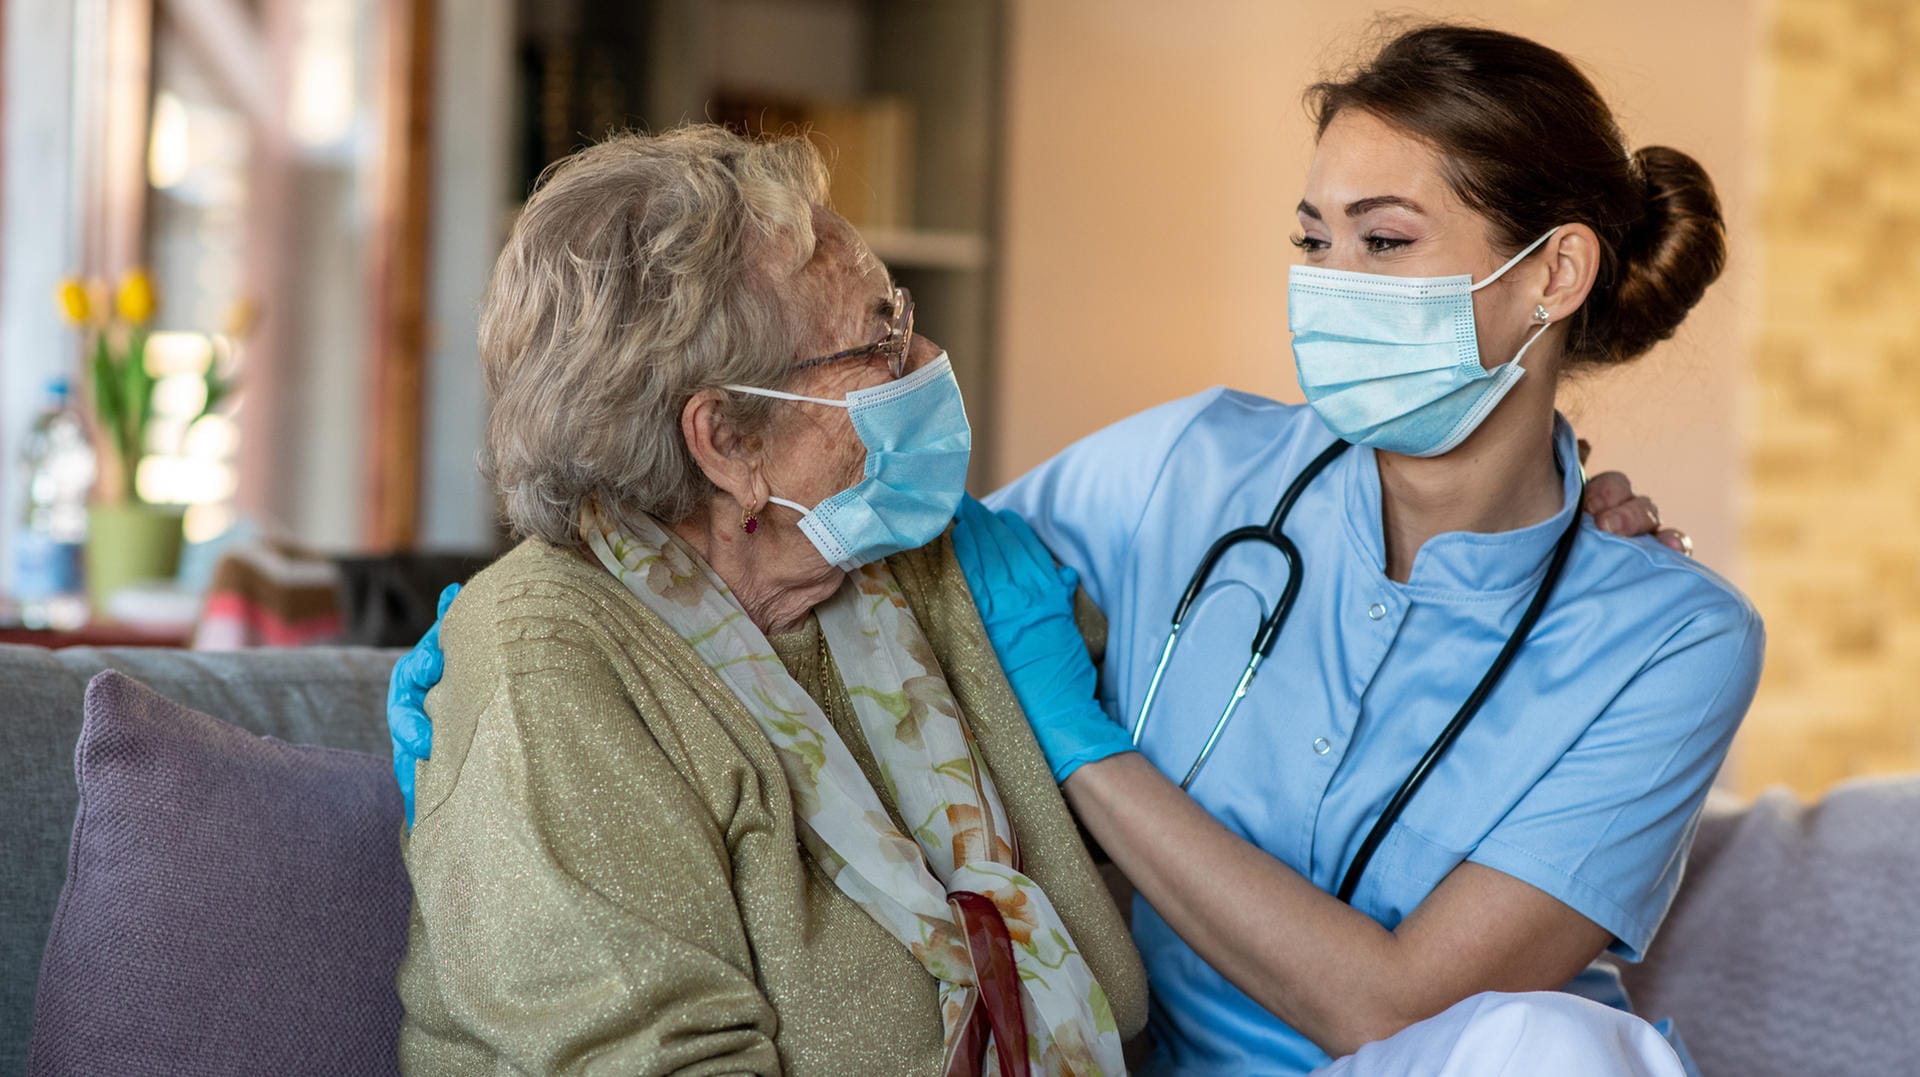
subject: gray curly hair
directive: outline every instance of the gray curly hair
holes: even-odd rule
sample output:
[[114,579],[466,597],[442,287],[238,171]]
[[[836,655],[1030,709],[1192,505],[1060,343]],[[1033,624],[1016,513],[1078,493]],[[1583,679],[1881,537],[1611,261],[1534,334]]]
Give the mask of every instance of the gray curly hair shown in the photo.
[[[776,384],[798,345],[800,332],[775,286],[813,257],[813,213],[828,202],[828,169],[805,137],[750,141],[714,125],[691,125],[655,136],[621,133],[553,165],[520,215],[496,264],[480,313],[479,351],[492,407],[480,467],[493,483],[514,534],[576,545],[581,506],[592,498],[618,519],[640,511],[670,523],[685,518],[714,489],[691,458],[680,431],[680,413],[694,392],[730,383]],[[769,404],[761,398],[731,393],[725,419],[750,434],[765,425]]]

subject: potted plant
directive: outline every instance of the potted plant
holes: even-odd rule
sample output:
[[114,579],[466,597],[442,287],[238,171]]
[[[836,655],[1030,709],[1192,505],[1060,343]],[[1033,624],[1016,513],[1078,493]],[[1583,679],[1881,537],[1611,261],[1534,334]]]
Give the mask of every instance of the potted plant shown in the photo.
[[[148,503],[140,496],[137,481],[141,462],[149,453],[155,389],[159,383],[146,364],[147,328],[156,304],[152,281],[143,269],[124,274],[109,303],[94,304],[92,297],[106,287],[71,279],[61,285],[59,301],[65,318],[89,336],[86,383],[103,464],[89,515],[86,558],[89,597],[98,611],[107,597],[126,585],[143,580],[170,578],[176,572],[181,549],[184,506]],[[206,396],[194,421],[212,412],[230,395],[233,385],[210,362],[204,376]]]

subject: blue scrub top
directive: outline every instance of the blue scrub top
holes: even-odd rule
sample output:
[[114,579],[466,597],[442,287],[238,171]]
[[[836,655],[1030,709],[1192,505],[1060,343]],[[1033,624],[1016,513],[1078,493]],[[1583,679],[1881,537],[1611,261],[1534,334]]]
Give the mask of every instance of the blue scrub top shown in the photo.
[[[1378,848],[1352,904],[1391,930],[1463,859],[1483,864],[1545,891],[1613,933],[1618,954],[1638,961],[1672,900],[1703,801],[1757,685],[1763,646],[1761,619],[1739,592],[1707,569],[1648,538],[1624,539],[1600,531],[1585,519],[1551,603],[1505,677]],[[1359,447],[1340,456],[1302,495],[1286,528],[1304,557],[1299,600],[1272,654],[1190,793],[1222,824],[1331,893],[1389,798],[1482,677],[1532,598],[1581,491],[1573,431],[1558,420],[1555,445],[1567,472],[1565,507],[1552,519],[1515,532],[1439,534],[1422,546],[1405,585],[1386,578],[1375,454]],[[1110,622],[1100,699],[1114,720],[1130,724],[1161,654],[1174,606],[1207,547],[1227,529],[1265,523],[1285,486],[1335,438],[1309,409],[1218,388],[1138,415],[1084,439],[988,500],[1023,515],[1058,558],[1074,568]],[[1328,1055],[1218,975],[1142,899],[1132,921],[1150,978],[1155,1073],[1304,1073],[1328,1062]],[[1270,547],[1246,544],[1224,557],[1188,624],[1144,736],[1144,754],[1176,782],[1190,766],[1246,664],[1255,627],[1283,589],[1286,563]]]

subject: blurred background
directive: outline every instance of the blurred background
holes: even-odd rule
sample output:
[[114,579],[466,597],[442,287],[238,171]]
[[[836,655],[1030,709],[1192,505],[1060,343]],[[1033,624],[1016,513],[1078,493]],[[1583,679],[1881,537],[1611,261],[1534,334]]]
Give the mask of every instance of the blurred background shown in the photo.
[[[920,326],[952,351],[978,432],[974,485],[983,492],[1124,414],[1220,383],[1297,401],[1285,326],[1286,240],[1312,144],[1300,89],[1361,55],[1378,33],[1371,5],[1329,0],[0,0],[0,507],[6,639],[242,644],[408,640],[436,581],[485,560],[503,541],[474,463],[485,414],[475,338],[477,304],[504,233],[543,167],[610,130],[710,119],[754,129],[806,128],[837,158],[834,201],[917,296]],[[1920,768],[1920,482],[1904,465],[1920,455],[1920,85],[1920,5],[1906,0],[1487,0],[1394,5],[1397,14],[1464,19],[1535,37],[1583,63],[1637,145],[1668,143],[1699,157],[1716,180],[1730,220],[1731,267],[1677,338],[1634,365],[1567,385],[1562,404],[1596,448],[1594,467],[1622,469],[1766,615],[1768,670],[1726,779],[1741,792],[1780,782],[1811,794],[1844,777]]]

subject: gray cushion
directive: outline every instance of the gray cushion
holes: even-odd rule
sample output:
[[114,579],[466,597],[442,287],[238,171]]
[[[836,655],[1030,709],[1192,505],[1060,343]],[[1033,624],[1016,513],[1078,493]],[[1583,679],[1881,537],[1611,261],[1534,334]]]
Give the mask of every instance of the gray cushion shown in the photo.
[[1874,1075],[1915,1072],[1920,1045],[1920,935],[1912,920],[1920,879],[1920,777],[1860,779],[1837,786],[1818,802],[1804,803],[1785,790],[1771,791],[1740,811],[1710,811],[1701,825],[1674,908],[1643,964],[1626,969],[1626,981],[1639,1013],[1673,1017],[1703,1073],[1712,1075]]
[[67,878],[46,948],[28,1067],[29,1074],[354,1074],[395,1072],[400,1006],[393,978],[405,948],[410,891],[398,851],[402,806],[384,757],[262,738],[167,700],[122,674],[108,670],[91,681],[75,766],[80,796]]
[[0,755],[6,778],[0,781],[0,893],[0,1073],[20,1073],[24,1066],[36,980],[55,905],[63,880],[76,803],[73,762],[86,682],[104,668],[120,669],[180,703],[288,741],[317,743],[385,756],[384,694],[387,677],[398,652],[357,649],[263,650],[214,654],[162,649],[72,649],[55,652],[31,647],[0,645]]

